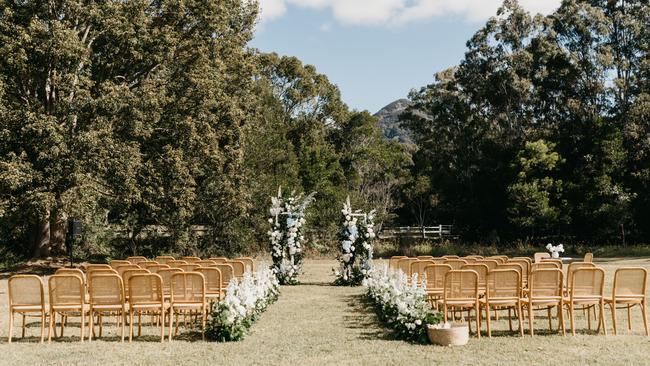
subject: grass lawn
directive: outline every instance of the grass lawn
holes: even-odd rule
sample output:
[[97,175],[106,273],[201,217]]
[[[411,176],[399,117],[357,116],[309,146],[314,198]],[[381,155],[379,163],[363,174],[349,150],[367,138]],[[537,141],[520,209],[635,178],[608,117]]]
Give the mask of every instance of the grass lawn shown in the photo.
[[[393,339],[389,331],[377,322],[376,316],[364,301],[362,288],[329,287],[332,280],[331,270],[337,263],[332,260],[307,260],[301,286],[283,287],[279,301],[270,307],[253,326],[250,334],[242,342],[228,343],[204,343],[189,336],[161,344],[155,341],[156,327],[144,327],[145,337],[130,344],[119,342],[117,328],[110,327],[103,340],[79,343],[77,339],[79,328],[73,325],[66,328],[66,338],[47,344],[38,344],[38,323],[29,324],[26,339],[14,339],[14,343],[6,344],[8,322],[7,307],[7,279],[0,280],[0,365],[27,365],[116,364],[145,365],[220,364],[231,365],[274,364],[298,365],[331,364],[343,365],[354,364],[453,364],[572,364],[630,365],[650,364],[650,338],[644,336],[640,313],[637,308],[633,313],[633,331],[627,331],[626,311],[619,311],[619,336],[596,335],[593,331],[588,334],[586,319],[578,312],[577,324],[580,334],[574,337],[569,334],[565,337],[547,331],[548,323],[543,311],[538,313],[535,337],[526,336],[522,338],[507,331],[507,320],[494,321],[493,339],[472,337],[468,346],[454,348],[425,345],[416,345]],[[650,269],[650,259],[609,259],[599,263],[607,272],[606,294],[610,294],[614,268],[621,266],[643,266]],[[607,329],[611,333],[611,314],[606,310]],[[20,328],[15,328],[14,335],[20,335]]]

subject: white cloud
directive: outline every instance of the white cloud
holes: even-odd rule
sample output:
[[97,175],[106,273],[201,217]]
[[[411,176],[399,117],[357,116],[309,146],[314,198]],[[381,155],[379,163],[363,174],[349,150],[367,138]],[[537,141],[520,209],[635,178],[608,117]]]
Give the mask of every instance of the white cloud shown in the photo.
[[[483,21],[494,15],[503,0],[260,0],[261,13],[262,21],[277,19],[286,13],[288,7],[292,6],[322,10],[329,10],[337,22],[348,25],[402,25],[418,21],[422,21],[437,17],[453,15],[462,17],[469,22],[478,22]],[[539,13],[548,14],[559,6],[561,0],[520,0],[520,4],[531,13]]]

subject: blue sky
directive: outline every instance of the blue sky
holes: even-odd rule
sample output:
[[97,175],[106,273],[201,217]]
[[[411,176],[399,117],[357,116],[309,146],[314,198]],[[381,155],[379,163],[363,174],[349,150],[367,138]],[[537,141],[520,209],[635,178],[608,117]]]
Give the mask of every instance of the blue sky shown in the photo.
[[[332,82],[339,86],[343,99],[351,108],[361,110],[366,109],[373,113],[394,100],[406,97],[412,88],[419,88],[433,81],[434,73],[458,64],[464,55],[466,42],[498,8],[500,0],[260,0],[261,16],[255,38],[250,45],[263,51],[299,57],[304,63],[313,64],[320,73],[326,74]],[[558,0],[526,0],[521,2],[525,8],[534,12],[548,12],[557,6]]]

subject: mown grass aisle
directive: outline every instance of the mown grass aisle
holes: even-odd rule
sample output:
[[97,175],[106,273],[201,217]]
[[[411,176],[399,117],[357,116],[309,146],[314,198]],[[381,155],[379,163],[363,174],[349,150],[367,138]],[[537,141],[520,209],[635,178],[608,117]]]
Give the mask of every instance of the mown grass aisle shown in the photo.
[[[305,273],[300,279],[303,285],[282,287],[280,299],[263,313],[242,342],[216,343],[182,340],[160,344],[152,337],[132,343],[118,343],[116,327],[109,328],[107,339],[80,344],[77,340],[78,328],[71,327],[65,332],[74,338],[42,345],[35,343],[39,327],[30,327],[27,333],[30,342],[16,340],[12,345],[6,344],[7,320],[6,280],[0,281],[0,365],[36,364],[73,365],[125,364],[134,365],[181,365],[185,364],[206,365],[341,365],[464,364],[499,365],[519,363],[544,364],[558,363],[583,364],[648,364],[647,351],[650,347],[650,338],[643,337],[636,312],[633,334],[627,335],[623,312],[619,320],[623,330],[620,336],[584,335],[562,337],[556,334],[522,338],[502,331],[493,338],[472,339],[466,347],[449,348],[426,345],[416,345],[393,339],[388,331],[378,323],[373,311],[363,303],[363,288],[336,287],[328,285],[333,279],[331,268],[337,264],[332,260],[307,260],[304,267]],[[608,273],[613,275],[613,267],[624,265],[639,265],[650,267],[650,260],[617,260],[602,264]],[[508,324],[502,320],[496,327],[505,330]],[[546,321],[540,318],[537,325],[540,329],[545,327]],[[157,330],[144,328],[145,333],[154,335]],[[577,325],[587,328],[582,320]]]

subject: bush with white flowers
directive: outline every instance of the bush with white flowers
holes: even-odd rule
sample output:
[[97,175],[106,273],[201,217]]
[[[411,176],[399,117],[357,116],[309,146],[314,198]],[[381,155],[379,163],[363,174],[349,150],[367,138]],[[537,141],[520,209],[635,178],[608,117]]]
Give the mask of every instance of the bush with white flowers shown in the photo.
[[228,286],[225,298],[221,302],[214,303],[208,317],[206,328],[206,338],[215,341],[234,341],[241,340],[247,333],[252,324],[263,311],[272,303],[276,301],[279,295],[279,284],[276,277],[272,271],[264,266],[255,273],[246,272],[241,281],[233,278]]
[[386,266],[380,269],[373,270],[369,277],[362,282],[367,289],[366,293],[368,298],[374,303],[379,318],[395,331],[396,335],[402,339],[423,343],[427,341],[427,325],[434,325],[440,323],[442,319],[441,313],[432,309],[426,294],[426,277],[418,284],[416,273],[410,284],[405,274],[401,271],[393,271]]
[[314,200],[315,192],[305,197],[301,195],[294,195],[294,191],[289,195],[283,195],[281,189],[278,189],[278,197],[272,197],[272,205],[270,209],[270,217],[268,221],[271,225],[271,229],[268,233],[270,240],[270,246],[273,263],[272,269],[281,285],[294,284],[298,284],[297,277],[300,273],[303,254],[303,246],[305,239],[303,232],[303,227],[306,222],[305,215],[306,208]]
[[336,278],[334,285],[348,285],[353,286],[360,285],[363,279],[367,277],[370,273],[372,268],[373,244],[375,238],[374,225],[375,209],[366,214],[359,210],[353,211],[351,206],[349,197],[348,196],[341,211],[343,219],[339,233],[340,247],[341,253],[338,258],[340,265],[338,270],[334,270]]
[[546,248],[551,254],[552,258],[559,258],[560,254],[558,253],[563,253],[564,251],[563,244],[559,244],[555,246],[550,243],[548,243],[546,247]]

